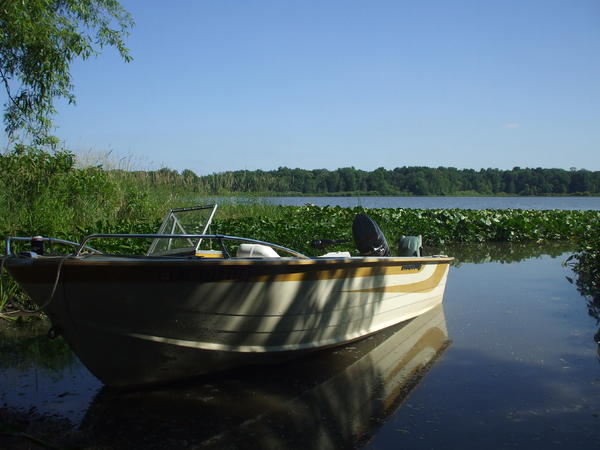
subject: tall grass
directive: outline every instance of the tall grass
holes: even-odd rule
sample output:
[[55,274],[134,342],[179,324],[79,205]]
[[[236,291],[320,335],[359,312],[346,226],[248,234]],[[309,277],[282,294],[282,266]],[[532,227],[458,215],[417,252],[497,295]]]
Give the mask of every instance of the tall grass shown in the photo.
[[[129,176],[123,168],[113,167],[105,168],[102,164],[86,165],[77,162],[74,154],[63,150],[47,152],[37,148],[18,145],[12,150],[0,155],[0,244],[3,252],[5,236],[25,236],[42,235],[78,241],[87,234],[114,232],[154,232],[166,208],[178,205],[178,193],[169,189],[167,183],[163,182],[160,188],[154,188],[141,176]],[[23,295],[3,271],[1,275],[0,302],[1,312],[11,300],[22,304]]]
[[123,169],[107,168],[100,164],[77,167],[75,156],[67,151],[57,151],[50,153],[31,147],[18,146],[13,150],[0,156],[0,235],[28,235],[39,234],[75,238],[91,228],[119,224],[147,222],[155,224],[164,213],[165,205],[177,204],[178,193],[168,189],[168,183],[163,183],[161,188],[154,188],[141,176],[131,176]]

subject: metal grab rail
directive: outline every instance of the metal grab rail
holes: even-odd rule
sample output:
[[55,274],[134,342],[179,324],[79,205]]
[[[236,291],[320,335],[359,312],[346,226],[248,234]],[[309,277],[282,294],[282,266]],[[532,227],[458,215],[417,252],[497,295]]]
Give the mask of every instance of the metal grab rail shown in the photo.
[[[14,241],[31,241],[34,237],[28,237],[11,236],[4,238],[6,239],[5,246],[5,256],[13,256],[11,242]],[[80,248],[81,243],[61,239],[45,237],[40,237],[44,242],[55,243],[74,246]],[[88,246],[84,246],[84,248],[97,253],[102,254],[102,252],[98,250]],[[81,248],[78,252],[82,250]]]
[[223,241],[228,240],[265,245],[277,250],[280,250],[298,258],[310,259],[308,256],[291,249],[275,244],[263,241],[247,238],[226,235],[206,234],[93,234],[87,236],[83,239],[74,255],[79,257],[81,252],[84,248],[92,248],[85,245],[89,240],[100,238],[119,238],[123,239],[134,238],[161,239],[172,239],[176,238],[183,239],[213,239],[217,240],[226,258],[232,258]]

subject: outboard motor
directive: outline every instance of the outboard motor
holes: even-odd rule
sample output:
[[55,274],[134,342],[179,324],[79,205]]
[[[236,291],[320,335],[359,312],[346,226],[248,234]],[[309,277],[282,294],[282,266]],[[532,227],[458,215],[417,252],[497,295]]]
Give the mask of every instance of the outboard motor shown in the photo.
[[375,221],[365,214],[361,213],[356,216],[353,223],[352,228],[353,237],[357,248],[359,251],[361,256],[390,256],[390,251],[387,242],[383,233]]

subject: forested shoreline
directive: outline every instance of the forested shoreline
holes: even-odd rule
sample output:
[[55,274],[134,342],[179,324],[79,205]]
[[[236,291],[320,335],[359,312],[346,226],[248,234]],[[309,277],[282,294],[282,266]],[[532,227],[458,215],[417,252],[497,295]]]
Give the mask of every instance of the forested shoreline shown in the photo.
[[520,196],[551,195],[600,195],[600,171],[530,168],[514,168],[510,170],[490,169],[458,169],[450,167],[400,167],[392,169],[379,168],[371,172],[350,167],[333,170],[323,169],[306,169],[281,167],[275,170],[246,170],[230,171],[199,176],[189,169],[180,172],[166,168],[155,171],[122,172],[122,176],[143,178],[153,185],[166,184],[185,188],[191,191],[209,194],[237,194],[308,195],[514,195]]

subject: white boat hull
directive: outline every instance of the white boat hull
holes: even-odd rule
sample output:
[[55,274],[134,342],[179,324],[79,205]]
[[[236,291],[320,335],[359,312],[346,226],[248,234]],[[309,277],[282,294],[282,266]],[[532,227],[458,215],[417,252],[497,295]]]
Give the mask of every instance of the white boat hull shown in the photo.
[[243,364],[272,362],[291,357],[299,353],[342,344],[368,335],[426,312],[442,302],[450,258],[335,258],[306,260],[293,258],[194,260],[92,256],[64,260],[61,268],[60,258],[13,258],[6,265],[39,305],[48,300],[59,266],[61,271],[58,288],[46,310],[57,330],[62,333],[84,364],[105,384],[113,386],[140,385],[190,377]]
[[[109,448],[114,440],[110,436],[128,436],[133,443],[148,438],[148,430],[158,430],[150,439],[158,447],[171,441],[172,437],[196,442],[195,448],[227,449],[240,448],[320,449],[362,448],[415,388],[449,343],[442,304],[426,313],[345,347],[322,352],[266,370],[244,370],[228,376],[217,377],[167,388],[129,392],[103,390],[95,398],[82,423],[82,431],[107,437],[96,445]],[[178,423],[177,431],[165,428],[164,423]],[[140,411],[144,411],[143,418],[144,427],[139,429]]]

